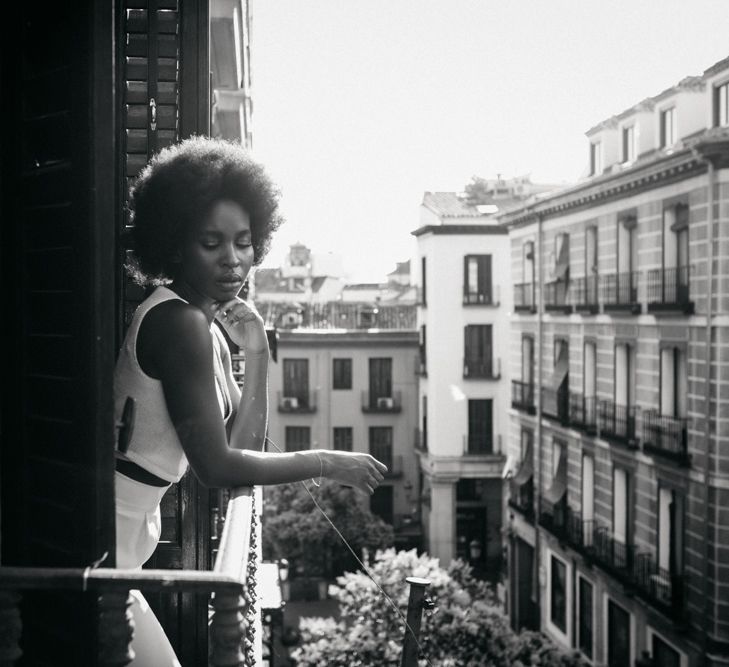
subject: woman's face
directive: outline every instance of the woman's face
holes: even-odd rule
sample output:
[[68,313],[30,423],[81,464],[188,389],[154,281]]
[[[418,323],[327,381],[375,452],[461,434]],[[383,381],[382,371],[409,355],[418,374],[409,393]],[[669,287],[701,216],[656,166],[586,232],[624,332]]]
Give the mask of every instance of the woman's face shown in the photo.
[[194,301],[199,301],[198,305],[209,305],[210,301],[225,301],[237,296],[252,266],[254,258],[249,215],[236,203],[229,200],[221,200],[213,206],[208,217],[193,229],[183,243],[180,250],[181,260],[180,268],[174,283],[185,290]]

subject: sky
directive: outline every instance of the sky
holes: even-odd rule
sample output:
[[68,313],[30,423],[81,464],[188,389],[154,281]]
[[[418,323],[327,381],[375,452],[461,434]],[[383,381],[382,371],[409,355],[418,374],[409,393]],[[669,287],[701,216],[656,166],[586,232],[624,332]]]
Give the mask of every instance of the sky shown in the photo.
[[419,226],[419,211],[425,191],[461,191],[473,176],[487,178],[529,175],[534,183],[569,184],[586,174],[588,152],[587,129],[729,56],[729,0],[378,0],[251,0],[251,46],[253,151],[282,190],[281,210],[286,219],[263,266],[280,266],[291,243],[302,242],[316,253],[341,255],[347,282],[382,282],[398,262],[416,257],[415,238],[410,233]]

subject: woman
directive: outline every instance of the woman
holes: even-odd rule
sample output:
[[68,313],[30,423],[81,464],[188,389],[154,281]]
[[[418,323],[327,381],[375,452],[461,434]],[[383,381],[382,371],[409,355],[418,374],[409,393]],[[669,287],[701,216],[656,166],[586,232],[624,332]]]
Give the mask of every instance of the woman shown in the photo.
[[[281,453],[263,453],[268,414],[267,381],[269,350],[263,321],[253,306],[237,296],[253,265],[260,264],[281,221],[277,212],[278,193],[264,171],[239,144],[195,136],[161,151],[144,169],[132,189],[130,203],[133,224],[134,257],[130,270],[139,284],[157,286],[135,311],[116,365],[114,388],[117,421],[129,396],[135,400],[136,412],[131,437],[117,447],[116,493],[117,567],[140,568],[156,548],[160,529],[159,502],[170,484],[179,481],[189,466],[205,487],[230,487],[294,482],[323,476],[371,494],[382,480],[386,467],[368,454],[322,450]],[[159,667],[179,664],[167,639],[142,596],[135,591],[135,635],[132,646],[137,656],[132,664]],[[212,320],[217,320],[245,357],[245,379],[241,393],[233,377],[226,340]]]

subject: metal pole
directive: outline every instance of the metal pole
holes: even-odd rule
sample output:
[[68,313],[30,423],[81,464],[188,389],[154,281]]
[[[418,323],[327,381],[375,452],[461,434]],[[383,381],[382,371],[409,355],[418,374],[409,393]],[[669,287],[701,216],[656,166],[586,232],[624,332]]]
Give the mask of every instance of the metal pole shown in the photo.
[[405,579],[410,585],[407,613],[407,626],[405,632],[400,667],[417,667],[418,663],[418,651],[422,612],[424,605],[425,588],[430,584],[430,580],[416,577],[409,577]]

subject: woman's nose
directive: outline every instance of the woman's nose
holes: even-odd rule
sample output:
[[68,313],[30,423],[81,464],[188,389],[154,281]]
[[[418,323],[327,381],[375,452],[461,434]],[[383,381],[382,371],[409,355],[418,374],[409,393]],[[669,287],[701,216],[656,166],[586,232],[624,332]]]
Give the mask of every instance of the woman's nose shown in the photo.
[[240,265],[240,259],[238,255],[234,246],[227,246],[223,255],[221,261],[223,265],[232,267]]

